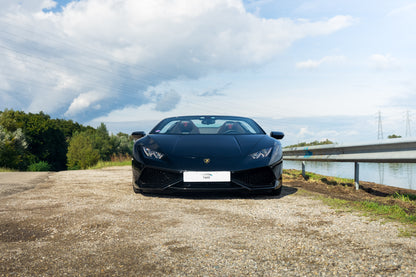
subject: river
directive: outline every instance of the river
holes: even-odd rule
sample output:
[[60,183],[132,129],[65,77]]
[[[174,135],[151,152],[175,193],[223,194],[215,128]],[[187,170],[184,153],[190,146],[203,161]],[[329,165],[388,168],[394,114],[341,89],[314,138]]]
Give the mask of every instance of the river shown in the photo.
[[[398,163],[359,163],[359,169],[360,181],[367,181],[396,187],[416,190],[416,164]],[[307,172],[313,172],[322,175],[354,179],[354,163],[342,162],[320,162],[306,161],[306,166],[305,168]],[[293,169],[302,170],[302,161],[292,161],[284,160],[284,169]]]

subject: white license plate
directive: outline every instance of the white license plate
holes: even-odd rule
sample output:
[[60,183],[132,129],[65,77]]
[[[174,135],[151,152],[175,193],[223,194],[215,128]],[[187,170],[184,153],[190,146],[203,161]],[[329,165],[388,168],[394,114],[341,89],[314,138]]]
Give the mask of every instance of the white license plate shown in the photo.
[[231,173],[228,171],[209,171],[211,172],[205,171],[185,171],[183,174],[183,178],[184,182],[230,182],[231,180]]

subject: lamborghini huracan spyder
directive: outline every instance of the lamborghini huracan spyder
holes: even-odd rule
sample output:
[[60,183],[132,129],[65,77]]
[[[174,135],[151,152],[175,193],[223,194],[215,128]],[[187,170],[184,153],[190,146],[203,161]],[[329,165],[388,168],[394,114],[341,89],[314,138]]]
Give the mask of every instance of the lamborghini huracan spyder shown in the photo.
[[284,137],[283,132],[271,132],[269,137],[256,122],[249,118],[230,116],[183,116],[164,119],[153,128],[147,136],[144,132],[133,132],[132,137],[136,139],[133,150],[132,168],[133,172],[133,192],[204,191],[224,190],[222,191],[240,190],[252,192],[264,192],[276,195],[280,194],[282,187],[282,170],[283,166],[281,145],[278,140]]

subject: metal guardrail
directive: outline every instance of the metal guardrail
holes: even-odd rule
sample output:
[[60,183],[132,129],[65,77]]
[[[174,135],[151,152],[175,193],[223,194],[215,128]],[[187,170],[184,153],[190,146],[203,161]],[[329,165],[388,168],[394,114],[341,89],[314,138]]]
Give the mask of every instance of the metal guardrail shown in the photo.
[[[396,139],[392,140],[369,144],[345,145],[338,145],[336,144],[328,145],[288,148],[283,149],[283,159],[285,160],[316,161],[333,162],[355,162],[354,182],[357,190],[359,186],[359,162],[390,163],[416,163],[416,140],[411,140]],[[305,175],[305,162],[302,165],[302,174]]]

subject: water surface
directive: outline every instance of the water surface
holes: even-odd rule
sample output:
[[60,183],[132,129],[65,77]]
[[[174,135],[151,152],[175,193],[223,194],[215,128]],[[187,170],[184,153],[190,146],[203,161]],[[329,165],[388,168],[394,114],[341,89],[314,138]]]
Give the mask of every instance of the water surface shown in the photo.
[[[359,167],[360,181],[365,181],[378,183],[396,187],[416,190],[416,164],[398,163],[359,163]],[[306,171],[312,172],[323,175],[330,176],[354,179],[354,163],[342,162],[322,162],[306,161]],[[302,170],[302,161],[290,161],[284,160],[284,169],[293,169]]]

